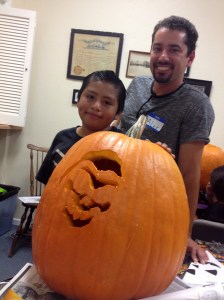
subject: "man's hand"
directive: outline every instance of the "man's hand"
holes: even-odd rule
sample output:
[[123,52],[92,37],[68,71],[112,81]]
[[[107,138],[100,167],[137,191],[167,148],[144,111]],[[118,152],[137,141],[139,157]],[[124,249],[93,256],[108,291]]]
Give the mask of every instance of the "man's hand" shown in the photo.
[[208,261],[208,257],[204,249],[201,247],[194,241],[189,237],[188,239],[187,246],[187,252],[190,252],[191,256],[193,262],[198,262],[202,264],[204,264]]
[[155,143],[157,144],[163,148],[165,150],[175,159],[175,155],[172,153],[172,149],[169,147],[168,146],[166,143],[158,142]]

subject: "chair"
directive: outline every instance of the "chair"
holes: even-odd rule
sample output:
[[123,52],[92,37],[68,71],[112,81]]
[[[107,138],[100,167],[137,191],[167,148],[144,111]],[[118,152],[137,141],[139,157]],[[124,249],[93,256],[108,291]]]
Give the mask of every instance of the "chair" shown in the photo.
[[[27,147],[30,151],[30,174],[29,178],[30,188],[30,196],[39,196],[41,195],[44,188],[44,185],[40,182],[35,179],[35,176],[39,169],[45,157],[48,150],[48,148],[44,147],[39,147],[28,143]],[[12,235],[13,237],[11,247],[9,251],[8,256],[11,257],[14,255],[17,245],[19,241],[22,237],[31,237],[32,235],[31,223],[33,218],[33,214],[38,204],[23,203],[22,201],[22,204],[25,208],[19,225],[17,228],[16,233]]]
[[216,222],[206,220],[202,219],[198,219],[193,222],[192,233],[192,238],[193,240],[197,239],[209,242],[215,241],[217,242],[224,243],[224,224]]

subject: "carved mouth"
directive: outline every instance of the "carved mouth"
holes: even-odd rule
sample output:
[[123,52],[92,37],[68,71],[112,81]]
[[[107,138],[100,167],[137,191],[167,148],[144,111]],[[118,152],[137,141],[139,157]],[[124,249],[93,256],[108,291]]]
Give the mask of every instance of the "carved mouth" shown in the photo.
[[116,191],[119,186],[122,179],[121,172],[121,165],[115,160],[104,158],[100,158],[100,159],[84,160],[79,164],[79,166],[73,174],[74,180],[70,178],[67,182],[65,188],[67,193],[66,213],[73,226],[78,227],[84,226],[90,223],[93,217],[97,216],[98,214],[103,213],[110,209],[114,192]]

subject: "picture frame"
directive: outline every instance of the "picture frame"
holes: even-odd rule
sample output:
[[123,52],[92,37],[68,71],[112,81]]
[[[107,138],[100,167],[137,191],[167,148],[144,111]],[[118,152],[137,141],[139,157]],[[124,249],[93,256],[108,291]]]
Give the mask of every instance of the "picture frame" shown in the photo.
[[190,67],[187,67],[184,74],[184,77],[188,77],[190,73]]
[[195,87],[199,90],[203,92],[204,92],[209,98],[211,90],[212,86],[212,81],[204,80],[194,79],[190,78],[186,77],[188,78],[184,78],[185,83],[187,83],[194,86]]
[[143,75],[150,76],[152,75],[150,68],[150,52],[144,52],[132,50],[130,50],[129,53],[127,66],[126,73],[126,77],[130,78],[134,78],[134,77]]
[[67,72],[67,78],[73,79],[80,80],[84,79],[87,75],[95,71],[102,70],[111,70],[115,72],[118,77],[119,75],[120,65],[123,43],[123,34],[121,33],[105,32],[88,30],[76,29],[71,29],[68,61]]
[[72,103],[75,104],[77,104],[78,100],[78,94],[79,90],[77,89],[73,89]]

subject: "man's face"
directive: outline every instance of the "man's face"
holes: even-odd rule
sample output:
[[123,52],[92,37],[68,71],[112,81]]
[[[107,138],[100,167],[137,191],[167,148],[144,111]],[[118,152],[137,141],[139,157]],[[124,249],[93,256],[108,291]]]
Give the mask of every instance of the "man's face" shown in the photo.
[[163,84],[167,84],[173,82],[178,82],[178,84],[182,83],[185,71],[192,63],[195,55],[194,51],[189,55],[187,55],[188,48],[184,42],[185,37],[186,33],[176,30],[170,30],[166,28],[160,28],[155,35],[153,43],[152,43],[150,59],[150,65],[151,71],[156,82]]

